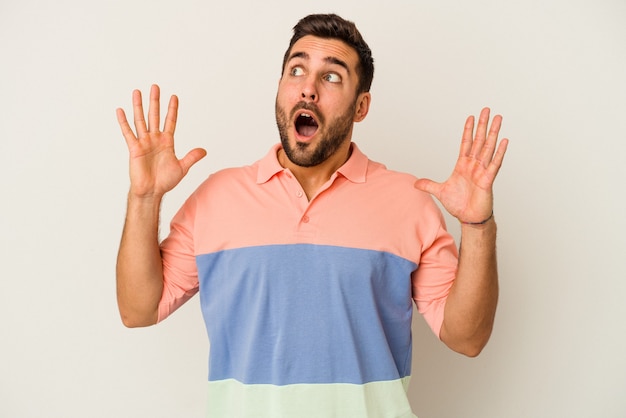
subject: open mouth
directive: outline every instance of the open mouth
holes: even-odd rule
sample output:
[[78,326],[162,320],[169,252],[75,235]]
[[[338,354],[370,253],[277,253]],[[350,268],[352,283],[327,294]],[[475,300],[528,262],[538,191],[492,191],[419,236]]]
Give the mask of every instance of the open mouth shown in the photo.
[[298,115],[295,121],[295,128],[297,132],[300,136],[306,137],[310,137],[314,135],[318,128],[318,123],[312,115],[308,113],[303,112]]

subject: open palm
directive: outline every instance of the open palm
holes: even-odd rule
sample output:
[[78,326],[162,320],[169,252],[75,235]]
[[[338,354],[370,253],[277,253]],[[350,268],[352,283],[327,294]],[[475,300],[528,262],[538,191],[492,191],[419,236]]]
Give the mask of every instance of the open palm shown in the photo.
[[132,100],[136,135],[132,130],[122,109],[117,109],[117,119],[129,150],[130,164],[131,194],[142,197],[159,197],[174,188],[187,173],[190,167],[206,155],[206,151],[200,148],[192,149],[180,160],[176,157],[174,147],[174,134],[176,126],[178,109],[178,98],[174,95],[170,99],[164,125],[162,132],[160,128],[160,90],[157,85],[153,85],[150,92],[150,100],[147,126],[144,116],[141,93],[138,89],[133,92]]
[[503,139],[497,147],[498,136],[502,121],[502,117],[498,115],[494,117],[489,128],[490,108],[484,108],[480,114],[478,124],[474,136],[474,116],[468,117],[464,128],[458,160],[450,177],[444,183],[438,183],[428,179],[420,179],[415,183],[415,187],[426,192],[433,194],[450,214],[464,223],[478,223],[488,218],[493,210],[493,184],[502,163],[508,143],[508,139]]

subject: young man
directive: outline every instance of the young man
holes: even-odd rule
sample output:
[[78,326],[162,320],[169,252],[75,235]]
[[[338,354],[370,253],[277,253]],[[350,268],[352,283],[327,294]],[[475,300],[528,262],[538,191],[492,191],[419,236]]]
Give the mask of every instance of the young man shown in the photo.
[[[121,109],[116,113],[130,152],[130,186],[128,209],[117,265],[118,306],[125,326],[145,326],[160,322],[198,291],[211,345],[209,365],[209,415],[220,417],[413,417],[406,395],[411,365],[411,321],[413,300],[434,332],[453,350],[476,357],[490,338],[498,294],[495,247],[496,229],[492,208],[492,185],[503,160],[507,139],[496,148],[501,116],[495,116],[489,128],[489,109],[481,111],[475,134],[473,117],[467,118],[457,164],[450,178],[442,184],[387,170],[384,166],[368,159],[351,140],[353,124],[364,119],[369,111],[373,63],[370,50],[353,23],[334,15],[310,15],[299,21],[284,60],[276,101],[276,118],[281,140],[264,158],[249,166],[223,170],[210,176],[191,196],[172,221],[170,234],[160,245],[158,239],[159,208],[162,197],[180,181],[192,165],[207,153],[195,148],[179,161],[173,152],[178,100],[171,97],[163,131],[159,127],[159,88],[153,85],[146,127],[140,91],[132,93],[136,136]],[[460,256],[429,193],[437,197],[446,209],[461,222],[463,249]]]

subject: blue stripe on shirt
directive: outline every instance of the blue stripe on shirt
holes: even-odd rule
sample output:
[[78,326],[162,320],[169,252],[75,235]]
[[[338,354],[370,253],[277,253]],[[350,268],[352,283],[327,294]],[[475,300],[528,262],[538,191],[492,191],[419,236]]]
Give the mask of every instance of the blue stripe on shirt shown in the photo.
[[211,345],[210,351],[209,380],[235,379],[246,384],[349,383],[359,384],[396,379],[410,375],[411,359],[411,327],[412,305],[410,275],[418,267],[415,263],[389,253],[379,251],[308,244],[273,245],[233,249],[197,256],[201,301]]

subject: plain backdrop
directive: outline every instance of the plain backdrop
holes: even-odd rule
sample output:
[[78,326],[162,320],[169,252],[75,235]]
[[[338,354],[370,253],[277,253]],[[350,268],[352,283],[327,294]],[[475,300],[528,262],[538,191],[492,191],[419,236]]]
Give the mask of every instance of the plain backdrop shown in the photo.
[[[206,175],[223,167],[248,164],[262,157],[277,140],[273,106],[282,57],[296,20],[311,12],[336,12],[356,22],[374,52],[376,67],[370,116],[357,126],[354,139],[369,157],[391,168],[442,181],[454,166],[464,119],[487,105],[504,116],[502,134],[512,140],[495,188],[501,294],[496,325],[490,344],[478,358],[468,359],[450,351],[434,338],[421,317],[415,316],[413,374],[410,399],[419,418],[494,417],[626,417],[626,185],[626,1],[533,0],[519,1],[462,0],[365,2],[361,0],[303,2],[265,1],[126,0],[90,1],[0,0],[0,417],[201,417],[205,414],[208,343],[196,297],[160,325],[144,329],[124,329],[116,308],[114,266],[124,215],[128,185],[127,150],[115,119],[115,107],[129,110],[134,87],[147,92],[152,83],[160,84],[164,98],[176,93],[181,99],[176,148],[181,155],[196,146],[206,147],[208,155],[166,199],[162,209],[164,235],[173,214]],[[458,238],[457,222],[447,217],[450,230]]]

